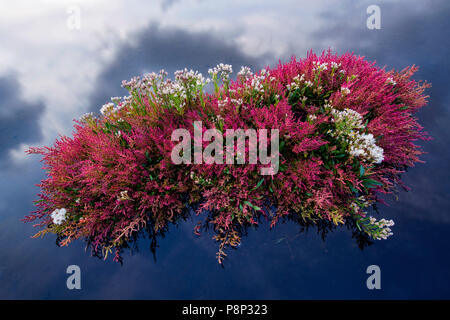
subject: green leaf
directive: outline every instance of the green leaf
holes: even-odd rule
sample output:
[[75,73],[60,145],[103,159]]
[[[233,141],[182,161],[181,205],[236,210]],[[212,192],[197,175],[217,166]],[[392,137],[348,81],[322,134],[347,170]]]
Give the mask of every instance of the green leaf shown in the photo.
[[348,183],[348,185],[352,193],[356,193],[359,191],[352,185],[354,184]]
[[361,177],[364,175],[365,171],[364,167],[361,165],[360,166],[360,171],[359,169],[360,174],[360,178]]
[[264,178],[262,178],[252,190],[251,188],[252,191],[257,189],[261,186],[264,181]]
[[132,127],[131,126],[128,122],[122,121],[124,122],[120,122],[121,129],[128,132],[131,131]]
[[105,128],[110,131],[112,131],[110,130],[114,128],[113,127],[109,122],[105,122]]
[[380,182],[372,179],[364,179],[363,181],[363,185],[367,188],[375,188],[377,186],[381,186],[384,184]]
[[252,204],[248,201],[244,201],[245,205],[246,204],[255,210],[258,211],[263,210],[257,206],[256,206]]
[[367,127],[369,120],[367,119],[364,125],[364,128],[368,128]]
[[361,231],[362,231],[358,220],[356,220],[356,224],[360,232]]

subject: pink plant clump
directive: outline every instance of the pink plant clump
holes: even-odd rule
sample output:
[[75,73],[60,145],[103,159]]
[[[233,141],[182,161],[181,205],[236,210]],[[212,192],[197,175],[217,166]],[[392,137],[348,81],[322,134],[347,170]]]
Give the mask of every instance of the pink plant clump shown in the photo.
[[[186,217],[187,208],[194,208],[203,221],[194,229],[196,233],[211,226],[219,243],[218,262],[223,262],[226,247],[238,247],[245,228],[267,219],[274,227],[281,218],[290,217],[312,224],[323,221],[337,226],[350,222],[372,239],[384,239],[391,235],[392,220],[377,220],[367,214],[366,209],[381,201],[379,194],[393,193],[395,186],[403,186],[399,175],[416,163],[423,152],[414,142],[430,139],[412,115],[427,103],[423,91],[430,85],[410,79],[418,68],[409,67],[400,72],[384,70],[353,54],[336,55],[328,51],[319,56],[310,52],[305,59],[292,58],[289,62],[254,73],[243,66],[235,81],[230,79],[231,66],[222,64],[209,71],[210,79],[205,79],[198,72],[182,70],[176,72],[174,81],[163,71],[122,82],[131,95],[123,98],[114,98],[102,108],[102,117],[87,114],[75,123],[73,137],[60,137],[52,147],[30,148],[28,152],[42,155],[47,178],[39,184],[41,191],[35,212],[23,220],[39,222],[35,225],[43,228],[34,236],[56,233],[60,245],[64,246],[76,239],[86,239],[93,252],[106,258],[114,250],[115,260],[121,260],[121,252],[144,229],[154,235]],[[171,139],[172,131],[186,127],[192,134],[194,121],[202,121],[202,131],[216,127],[221,133],[228,129],[279,129],[279,171],[272,175],[260,175],[259,170],[264,164],[174,164],[170,154],[178,142]],[[203,89],[210,82],[215,85],[210,94]]]

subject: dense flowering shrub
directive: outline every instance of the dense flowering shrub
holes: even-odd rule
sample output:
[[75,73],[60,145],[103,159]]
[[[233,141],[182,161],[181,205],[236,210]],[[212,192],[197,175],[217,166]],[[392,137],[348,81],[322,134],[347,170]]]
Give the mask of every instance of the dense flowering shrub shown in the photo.
[[[428,85],[410,80],[417,68],[413,66],[400,72],[386,71],[352,54],[337,55],[326,51],[320,57],[310,52],[307,57],[253,73],[248,67],[242,67],[235,81],[231,80],[232,66],[221,64],[209,71],[209,80],[197,72],[185,69],[176,72],[173,80],[169,79],[166,72],[153,73],[122,82],[131,95],[115,99],[101,108],[101,118],[89,113],[76,122],[73,138],[60,137],[52,147],[30,148],[28,152],[42,154],[48,178],[42,181],[40,199],[36,202],[38,209],[23,220],[28,221],[40,220],[37,226],[44,227],[37,235],[56,232],[60,245],[66,245],[78,238],[86,239],[94,253],[105,257],[115,249],[115,259],[120,260],[120,253],[144,228],[154,236],[169,225],[186,217],[187,208],[195,208],[197,215],[205,217],[194,232],[212,226],[220,246],[216,257],[222,263],[226,247],[237,247],[246,228],[267,218],[274,227],[282,217],[293,217],[306,223],[328,222],[338,226],[350,221],[371,239],[387,239],[394,221],[378,220],[367,214],[367,209],[380,200],[379,194],[393,192],[396,186],[403,186],[399,175],[415,163],[422,152],[414,142],[428,137],[412,114],[427,103],[423,91]],[[178,142],[171,139],[172,131],[183,127],[192,132],[194,121],[202,121],[202,131],[213,127],[224,133],[229,128],[277,129],[279,133],[279,171],[272,175],[260,175],[259,170],[264,164],[174,164],[170,154]],[[211,85],[210,94],[204,88]]]

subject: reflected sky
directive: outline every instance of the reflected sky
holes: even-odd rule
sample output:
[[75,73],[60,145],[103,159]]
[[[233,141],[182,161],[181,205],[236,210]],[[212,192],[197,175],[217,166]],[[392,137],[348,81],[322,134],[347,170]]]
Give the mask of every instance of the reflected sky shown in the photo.
[[[105,8],[104,1],[80,2],[83,27],[76,33],[65,30],[66,5],[55,1],[30,2],[29,8],[20,11],[13,5],[0,11],[0,37],[6,45],[0,54],[3,63],[0,69],[0,286],[0,298],[7,299],[325,299],[450,299],[450,243],[447,237],[450,231],[449,174],[450,152],[448,148],[450,129],[448,80],[450,44],[448,39],[450,4],[445,1],[433,1],[424,6],[421,1],[342,1],[339,6],[332,1],[315,2],[283,1],[276,5],[268,1],[250,1],[227,6],[195,0],[156,1],[139,9],[136,1],[119,2]],[[403,179],[413,190],[399,193],[399,200],[387,197],[388,206],[379,206],[380,216],[396,221],[393,237],[360,250],[350,230],[341,228],[329,233],[324,242],[314,229],[299,233],[299,226],[291,222],[280,224],[271,231],[266,223],[249,232],[238,249],[230,252],[224,268],[219,267],[215,258],[217,246],[210,234],[193,235],[194,219],[172,227],[158,243],[155,262],[147,240],[139,241],[139,252],[124,252],[124,265],[91,257],[82,240],[63,248],[57,247],[53,235],[40,239],[29,238],[35,231],[31,224],[24,224],[19,220],[32,211],[38,188],[34,186],[45,176],[37,156],[23,157],[25,146],[49,144],[60,134],[71,134],[72,120],[85,112],[96,110],[112,96],[127,94],[120,88],[121,80],[146,71],[157,71],[162,68],[170,72],[186,67],[203,71],[219,62],[232,63],[237,70],[242,64],[257,68],[287,60],[292,54],[303,57],[310,48],[318,52],[330,47],[340,53],[351,51],[377,61],[377,65],[400,69],[413,64],[421,67],[414,79],[425,79],[432,83],[429,105],[417,115],[434,140],[421,144],[427,153],[421,157],[426,162],[408,170]],[[367,30],[365,21],[367,5],[378,3],[381,8],[382,30]],[[65,269],[73,263],[81,267],[81,290],[67,290]],[[373,263],[381,267],[381,290],[368,290],[366,268]],[[16,40],[7,31],[12,26],[20,26]]]

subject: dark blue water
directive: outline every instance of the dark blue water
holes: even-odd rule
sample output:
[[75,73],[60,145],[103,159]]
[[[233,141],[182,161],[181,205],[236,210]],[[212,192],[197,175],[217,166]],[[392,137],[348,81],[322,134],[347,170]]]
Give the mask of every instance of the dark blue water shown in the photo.
[[[328,13],[333,19],[310,36],[310,43],[304,43],[304,50],[286,53],[286,57],[293,53],[303,57],[308,48],[320,50],[331,46],[341,53],[350,50],[377,61],[378,65],[401,69],[407,65],[418,64],[421,68],[415,79],[425,79],[433,83],[433,88],[426,92],[431,96],[429,106],[418,114],[419,119],[435,140],[421,144],[427,153],[422,158],[426,163],[419,164],[404,175],[405,183],[413,189],[409,192],[400,192],[398,202],[392,197],[387,199],[389,206],[380,206],[380,216],[396,221],[393,237],[360,250],[348,229],[342,228],[328,234],[324,242],[313,229],[299,234],[299,227],[293,223],[281,224],[271,231],[265,224],[257,230],[251,230],[238,249],[230,252],[223,269],[218,265],[215,256],[217,245],[208,233],[198,237],[193,234],[194,221],[190,221],[170,229],[165,238],[160,240],[155,263],[147,241],[139,241],[140,251],[131,255],[125,251],[123,265],[91,257],[80,240],[65,248],[56,247],[54,236],[50,235],[42,239],[30,239],[35,230],[31,225],[18,221],[33,209],[32,203],[38,190],[35,186],[44,176],[36,156],[23,163],[16,163],[4,157],[0,174],[0,298],[51,299],[81,298],[86,299],[139,299],[348,299],[450,299],[450,230],[449,171],[450,157],[449,144],[450,124],[449,107],[450,99],[448,87],[450,46],[446,32],[449,28],[449,3],[435,0],[426,10],[414,10],[392,4],[383,6],[383,30],[370,31],[365,28],[365,10]],[[148,52],[154,50],[147,41],[141,40],[134,49],[126,48],[133,59],[124,60],[119,57],[110,66],[114,66],[114,77],[109,77],[107,71],[98,78],[105,83],[92,91],[105,93],[103,99],[117,95],[114,91],[129,74],[147,65]],[[66,267],[74,264],[81,267],[81,290],[67,290],[66,285]],[[381,290],[368,290],[366,286],[366,267],[377,264],[381,270]],[[246,64],[259,63],[236,53],[236,49],[214,51],[205,47],[213,58],[220,52]],[[183,54],[174,58],[182,66],[196,67],[201,64],[185,50]],[[167,57],[162,57],[150,66],[169,69]],[[345,23],[350,19],[360,19],[361,29]],[[143,29],[141,39],[147,39],[156,31],[149,27],[149,35]],[[189,36],[181,31],[171,36],[184,35],[181,40]],[[156,38],[163,51],[165,42]],[[203,41],[192,36],[197,46]],[[272,57],[273,64],[280,57]]]
[[[31,186],[39,177],[30,166],[27,170],[11,171],[5,176],[9,182],[19,178],[24,182],[18,188],[8,189],[2,186],[2,198],[7,200],[7,208],[2,206],[0,238],[0,298],[17,298],[58,299],[62,298],[201,299],[249,299],[382,298],[419,299],[448,298],[450,293],[448,283],[450,266],[448,234],[450,230],[448,222],[431,221],[425,217],[434,214],[425,208],[419,209],[404,201],[390,201],[391,207],[381,207],[381,214],[396,221],[393,237],[386,241],[379,241],[361,251],[347,228],[342,228],[328,234],[325,241],[312,229],[301,234],[294,223],[281,224],[270,231],[267,225],[263,225],[257,230],[250,230],[239,249],[231,251],[223,269],[215,261],[216,244],[207,233],[198,238],[193,233],[194,222],[190,221],[170,229],[165,238],[160,240],[155,262],[149,248],[149,241],[139,241],[140,251],[133,254],[125,253],[123,266],[110,260],[104,261],[90,256],[81,241],[64,248],[56,247],[54,235],[41,239],[29,239],[34,229],[29,225],[22,224],[19,220],[26,211],[33,209],[29,201],[37,190]],[[65,269],[72,263],[81,267],[81,290],[67,290]],[[381,290],[368,290],[366,286],[366,268],[373,264],[381,267]],[[434,195],[413,193],[400,195],[401,199],[411,197],[425,200]],[[410,176],[422,173],[427,165],[421,165]],[[439,196],[435,195],[435,201],[439,201]]]

